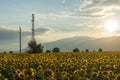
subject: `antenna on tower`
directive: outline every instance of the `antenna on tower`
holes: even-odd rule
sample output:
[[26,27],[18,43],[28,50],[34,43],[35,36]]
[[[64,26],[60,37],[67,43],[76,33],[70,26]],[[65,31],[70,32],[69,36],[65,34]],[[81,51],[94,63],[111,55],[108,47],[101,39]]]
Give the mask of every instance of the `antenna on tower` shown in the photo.
[[21,27],[19,27],[19,42],[20,40],[19,45],[20,45],[19,49],[19,53],[21,53]]
[[32,16],[32,41],[35,41],[35,32],[34,27],[35,25],[34,24],[35,18],[33,13]]

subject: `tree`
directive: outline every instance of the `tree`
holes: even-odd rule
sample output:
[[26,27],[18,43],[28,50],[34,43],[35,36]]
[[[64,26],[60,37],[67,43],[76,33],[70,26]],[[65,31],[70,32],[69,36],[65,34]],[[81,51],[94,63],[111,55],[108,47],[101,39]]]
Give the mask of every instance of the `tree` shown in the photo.
[[43,51],[43,46],[40,44],[36,44],[38,43],[34,40],[30,41],[28,44],[28,49],[29,47],[28,53],[42,53]]
[[102,52],[102,48],[100,48],[99,47],[98,52]]
[[13,53],[13,51],[9,51],[9,53]]
[[95,52],[95,50],[92,51]]
[[51,50],[46,50],[46,52],[51,52]]
[[84,50],[80,51],[83,52],[84,52]]
[[85,52],[89,52],[89,49],[86,49]]
[[52,52],[60,52],[60,49],[58,47],[54,47],[56,48],[53,48]]
[[6,53],[6,51],[2,52],[5,53]]
[[74,51],[72,52],[80,52],[78,48],[76,48],[72,50]]

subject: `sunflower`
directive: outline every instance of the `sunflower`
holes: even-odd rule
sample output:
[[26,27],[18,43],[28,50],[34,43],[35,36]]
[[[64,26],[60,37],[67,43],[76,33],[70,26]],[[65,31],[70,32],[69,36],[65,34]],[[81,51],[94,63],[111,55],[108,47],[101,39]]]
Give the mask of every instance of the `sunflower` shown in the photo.
[[108,73],[109,76],[113,76],[114,74],[115,73],[111,70],[109,70]]
[[32,68],[28,69],[32,72],[34,72],[34,69]]
[[106,67],[102,65],[100,66],[99,67],[100,70],[104,70],[105,68]]
[[18,68],[15,72],[17,74],[19,74],[21,72]]
[[55,73],[59,73],[60,72],[58,68],[56,68],[55,71]]
[[118,74],[115,76],[115,80],[120,80],[120,74]]
[[108,71],[103,71],[102,74],[104,77],[110,76],[108,74]]
[[1,67],[0,68],[4,70],[6,69],[6,67],[4,63],[3,63]]
[[109,70],[113,69],[112,65],[108,64],[107,64],[105,68],[108,70]]
[[3,80],[10,80],[8,78],[4,78]]
[[85,77],[87,74],[87,72],[83,70],[81,71],[80,71],[79,75]]
[[94,72],[92,72],[91,77],[94,78],[98,77],[100,75],[98,73]]
[[79,73],[79,69],[75,69],[77,70],[74,70],[73,74],[78,74]]
[[104,76],[104,78],[102,79],[107,80],[114,80],[112,79],[108,76]]
[[60,67],[64,67],[65,65],[65,63],[61,63],[60,66]]
[[114,64],[113,67],[114,69],[118,69],[118,65],[116,64]]
[[31,73],[31,76],[34,76],[35,74],[35,72],[33,70]]
[[83,78],[81,77],[79,77],[74,80],[83,80]]
[[10,77],[14,77],[14,74],[12,73],[8,73],[9,78]]
[[97,59],[95,60],[99,63],[101,63],[101,59]]
[[63,68],[63,71],[68,71],[70,69],[68,68]]
[[69,68],[70,70],[71,66],[70,64],[69,64],[67,64],[67,68]]
[[62,75],[66,75],[68,73],[66,71],[62,71],[61,74]]
[[44,68],[42,66],[38,66],[37,69],[39,71],[40,71]]
[[18,74],[19,79],[20,78],[24,78],[25,76],[25,74],[21,72]]
[[84,80],[92,80],[90,79],[86,77],[85,76]]
[[80,71],[84,70],[85,72],[87,70],[87,66],[83,65],[80,69]]
[[84,60],[83,61],[84,64],[88,64],[88,60],[86,59]]
[[103,63],[106,63],[107,61],[106,57],[104,60],[103,58]]
[[50,63],[50,68],[53,69],[57,68],[56,67],[53,63],[51,65]]
[[70,80],[70,78],[68,76],[64,75],[62,75],[61,80]]
[[93,69],[94,74],[95,73],[99,73],[99,70],[95,68],[96,69]]
[[46,69],[44,73],[45,76],[48,77],[54,77],[55,76],[54,72],[50,69]]
[[2,73],[0,73],[0,79],[2,77]]

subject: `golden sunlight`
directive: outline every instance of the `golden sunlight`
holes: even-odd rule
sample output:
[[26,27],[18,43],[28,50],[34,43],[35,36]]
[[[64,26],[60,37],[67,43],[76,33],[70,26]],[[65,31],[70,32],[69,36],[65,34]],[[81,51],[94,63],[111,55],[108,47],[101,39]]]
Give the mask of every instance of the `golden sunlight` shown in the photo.
[[116,21],[112,20],[109,20],[111,21],[107,21],[105,24],[105,27],[107,31],[112,32],[113,32],[117,29],[118,25]]

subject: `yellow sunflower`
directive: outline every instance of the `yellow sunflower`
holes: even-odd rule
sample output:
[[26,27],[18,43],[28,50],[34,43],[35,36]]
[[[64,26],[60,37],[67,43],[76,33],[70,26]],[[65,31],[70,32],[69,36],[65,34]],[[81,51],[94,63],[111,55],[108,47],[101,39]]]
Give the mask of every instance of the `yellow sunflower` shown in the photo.
[[115,80],[120,80],[120,74],[118,74],[115,76]]

